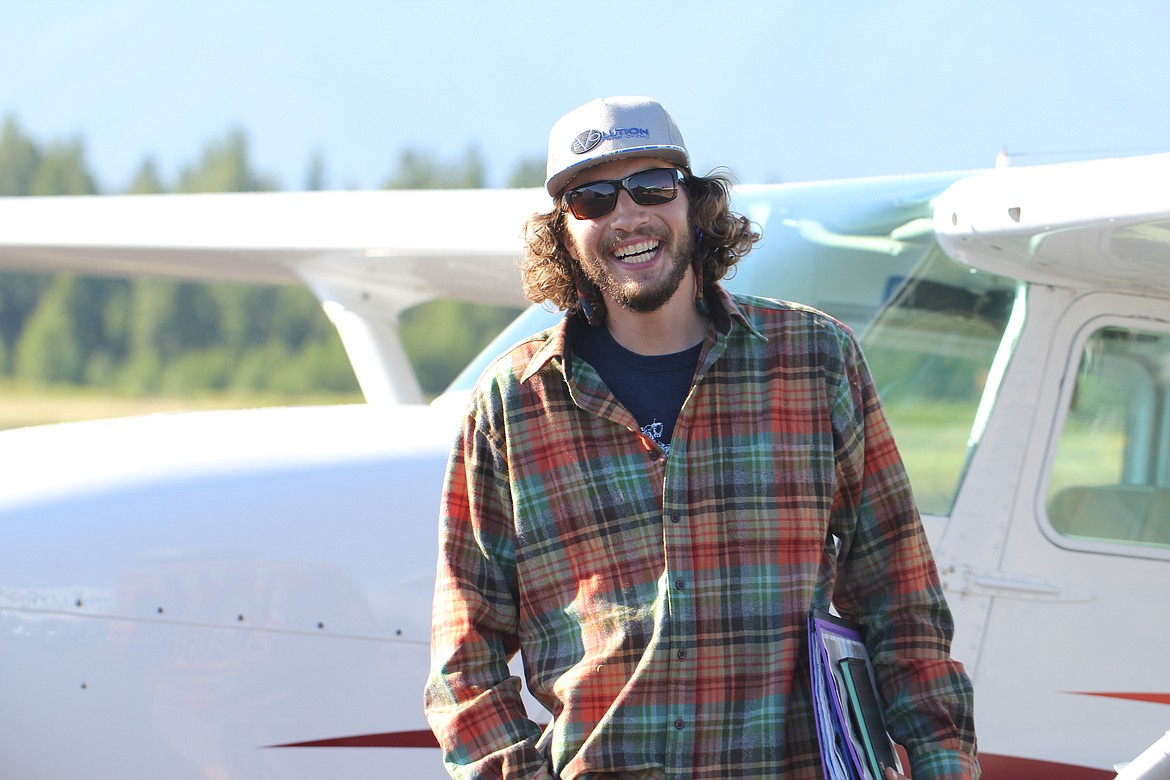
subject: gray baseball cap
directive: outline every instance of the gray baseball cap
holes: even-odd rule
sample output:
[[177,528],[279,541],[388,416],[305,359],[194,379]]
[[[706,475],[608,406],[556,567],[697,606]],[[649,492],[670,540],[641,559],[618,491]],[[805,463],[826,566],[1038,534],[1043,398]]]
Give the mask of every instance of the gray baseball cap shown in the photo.
[[672,118],[660,104],[652,98],[623,96],[596,99],[577,108],[561,117],[552,128],[549,139],[546,175],[546,189],[555,198],[572,179],[587,168],[621,157],[644,157],[661,159],[689,170],[690,160],[680,131]]

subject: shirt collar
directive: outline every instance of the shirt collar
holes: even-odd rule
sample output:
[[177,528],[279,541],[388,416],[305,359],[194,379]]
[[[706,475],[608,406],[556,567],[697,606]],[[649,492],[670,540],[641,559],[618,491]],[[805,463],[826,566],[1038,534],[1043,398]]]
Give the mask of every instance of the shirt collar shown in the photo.
[[521,383],[525,382],[538,372],[555,357],[561,357],[565,367],[566,379],[571,375],[571,331],[580,326],[578,316],[567,312],[560,322],[549,330],[549,335],[545,342],[532,357],[520,378]]
[[[527,381],[553,359],[560,356],[566,380],[571,378],[572,352],[571,348],[573,331],[581,327],[588,327],[582,317],[567,313],[561,322],[551,328],[547,339],[542,347],[532,356],[520,378],[522,383]],[[768,341],[749,320],[738,301],[718,283],[711,287],[714,294],[708,296],[712,301],[711,316],[714,329],[723,336],[730,334],[732,322],[735,321],[752,335],[762,341]]]
[[714,284],[713,289],[714,295],[707,296],[713,300],[712,311],[712,321],[717,331],[724,335],[730,334],[732,320],[736,321],[752,335],[762,341],[768,340],[751,322],[734,296],[719,284]]

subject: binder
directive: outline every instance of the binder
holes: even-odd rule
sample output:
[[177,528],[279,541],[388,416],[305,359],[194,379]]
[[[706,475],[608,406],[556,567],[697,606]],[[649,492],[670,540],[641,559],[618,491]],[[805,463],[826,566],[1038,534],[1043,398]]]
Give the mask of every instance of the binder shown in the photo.
[[875,777],[883,778],[885,766],[898,767],[892,745],[887,733],[873,675],[866,660],[861,658],[849,657],[841,660],[840,664],[845,684],[845,692],[851,717],[850,725],[860,737],[863,745],[866,764]]
[[822,610],[815,610],[809,615],[810,666],[817,733],[826,780],[882,780],[885,766],[892,766],[900,772],[902,768],[886,731],[870,659],[863,640],[862,626]]

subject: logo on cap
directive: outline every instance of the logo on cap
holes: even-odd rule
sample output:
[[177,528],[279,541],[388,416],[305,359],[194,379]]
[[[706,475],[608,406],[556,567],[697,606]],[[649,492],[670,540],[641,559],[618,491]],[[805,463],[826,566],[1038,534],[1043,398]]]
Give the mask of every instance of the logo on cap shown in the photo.
[[575,154],[585,154],[597,146],[603,138],[603,134],[596,130],[588,130],[577,135],[573,140],[571,146],[571,151]]
[[578,134],[573,140],[571,146],[572,152],[576,154],[584,154],[592,150],[602,141],[619,141],[627,139],[650,140],[650,131],[645,128],[629,127],[627,128],[613,128],[607,132],[593,129]]

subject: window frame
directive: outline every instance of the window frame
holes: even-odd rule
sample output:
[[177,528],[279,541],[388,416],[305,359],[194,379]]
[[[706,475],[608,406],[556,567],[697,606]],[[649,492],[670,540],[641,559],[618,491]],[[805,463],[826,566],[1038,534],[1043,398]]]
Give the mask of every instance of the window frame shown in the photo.
[[[1077,388],[1081,364],[1088,345],[1095,336],[1108,329],[1117,329],[1139,334],[1151,334],[1167,340],[1170,349],[1170,322],[1158,316],[1123,316],[1112,314],[1100,314],[1087,318],[1077,326],[1062,363],[1054,363],[1062,366],[1059,395],[1054,409],[1041,476],[1037,484],[1035,496],[1035,515],[1042,534],[1055,546],[1067,550],[1124,557],[1170,560],[1170,544],[1165,545],[1120,538],[1113,539],[1069,536],[1056,528],[1049,513],[1050,490],[1060,445],[1070,418],[1072,398]],[[1162,478],[1170,474],[1170,407],[1163,410],[1160,421],[1163,452],[1162,462],[1156,465]],[[1122,460],[1123,480],[1129,465]],[[1167,401],[1170,402],[1170,379],[1167,380]],[[1170,490],[1170,480],[1165,480],[1166,489]]]

